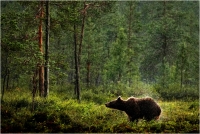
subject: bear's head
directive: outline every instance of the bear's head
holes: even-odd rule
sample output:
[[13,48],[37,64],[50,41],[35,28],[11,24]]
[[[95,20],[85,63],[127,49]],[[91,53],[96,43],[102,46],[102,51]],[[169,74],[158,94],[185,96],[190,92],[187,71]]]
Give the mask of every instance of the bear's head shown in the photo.
[[124,111],[125,109],[124,110],[125,104],[124,106],[124,101],[121,97],[120,95],[116,100],[109,102],[105,104],[106,107],[120,110]]

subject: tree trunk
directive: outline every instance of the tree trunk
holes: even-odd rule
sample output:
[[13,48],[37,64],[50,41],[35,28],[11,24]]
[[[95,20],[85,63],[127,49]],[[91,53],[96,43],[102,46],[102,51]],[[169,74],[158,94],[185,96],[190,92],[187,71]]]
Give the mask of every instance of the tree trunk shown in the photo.
[[80,42],[79,46],[78,59],[80,65],[80,60],[82,49],[82,44],[84,33],[85,20],[86,16],[86,9],[87,7],[85,1],[84,3],[84,7],[83,16],[81,29]]
[[45,72],[44,77],[45,75],[44,87],[45,85],[44,90],[44,97],[47,97],[49,93],[49,38],[50,22],[50,12],[49,1],[47,0],[46,3],[46,36],[45,51]]
[[[181,76],[180,85],[182,91],[183,83],[183,65],[181,65]],[[181,64],[183,64],[182,62]]]
[[87,62],[87,77],[86,81],[87,83],[87,87],[91,86],[90,85],[90,68],[91,64],[89,60]]
[[38,75],[39,71],[37,66],[36,68],[32,78],[32,113],[34,111],[35,99],[36,94],[37,90],[38,85],[37,87],[38,81]]
[[77,95],[77,99],[80,103],[80,83],[79,68],[79,62],[77,52],[78,51],[77,46],[77,34],[76,30],[77,32],[76,25],[74,22],[74,50],[75,64],[75,94]]
[[5,84],[7,76],[7,71],[6,74],[4,76],[3,81],[3,85],[2,92],[1,101],[3,101],[4,94],[5,90]]
[[10,75],[10,71],[8,67],[7,72],[7,77],[6,86],[6,90],[10,89],[9,88],[9,83]]
[[[87,6],[85,1],[84,4],[83,16],[81,28],[80,38],[79,47],[79,51],[77,48],[77,34],[76,30],[77,32],[76,24],[74,24],[74,37],[75,53],[74,51],[75,55],[75,65],[76,75],[75,90],[76,90],[75,92],[77,96],[77,99],[80,103],[80,72],[81,56],[82,48],[82,44],[84,33],[85,20],[86,16],[86,9],[88,8],[88,4]],[[78,50],[78,54],[77,56],[77,52]]]
[[[43,43],[42,28],[42,22],[44,11],[43,5],[43,1],[41,1],[40,6],[40,17],[39,32],[39,48],[42,55],[43,55]],[[39,92],[40,96],[44,96],[44,72],[43,61],[44,60],[40,61],[39,66]]]
[[95,80],[95,85],[98,86],[100,85],[100,74],[99,71]]
[[88,43],[87,52],[87,64],[86,62],[87,66],[86,64],[87,68],[86,66],[87,72],[86,80],[87,86],[88,88],[90,85],[90,68],[91,64],[90,57],[90,46]]
[[[166,79],[165,81],[166,77],[165,79],[166,76],[165,71],[166,58],[167,52],[167,43],[166,28],[166,23],[165,25],[166,21],[167,20],[163,20],[165,21],[164,26],[164,33],[162,33],[162,51],[163,55],[162,60],[162,70],[163,68],[162,72],[163,70],[162,74],[163,72],[162,80],[162,84],[163,88],[164,88],[166,84],[165,85]],[[163,12],[163,16],[166,16],[166,1],[164,1],[163,6],[164,7]]]
[[184,58],[186,58],[185,49],[184,45],[185,45],[184,43],[182,47],[181,45],[181,51],[180,49],[181,53],[181,57],[180,70],[181,75],[180,73],[181,77],[180,75],[181,78],[180,79],[180,87],[182,91],[183,87],[184,75],[184,68],[186,63],[186,59]]
[[131,41],[132,31],[132,27],[133,13],[133,4],[131,1],[129,4],[129,9],[128,24],[128,39],[127,44],[128,42],[127,46],[128,44],[128,57],[130,57],[129,61],[128,61],[127,65],[129,69],[127,73],[129,74],[128,80],[129,86],[130,88],[132,81],[131,76],[132,78],[131,71],[132,71],[130,63],[131,63],[131,59],[132,55],[129,51],[129,48],[131,50],[132,49],[131,46]]
[[1,101],[3,101],[4,94],[5,90],[5,86],[8,73],[8,55],[9,55],[7,51],[6,55],[5,68],[5,73],[3,77],[3,86],[2,84],[3,88],[2,86],[2,92]]

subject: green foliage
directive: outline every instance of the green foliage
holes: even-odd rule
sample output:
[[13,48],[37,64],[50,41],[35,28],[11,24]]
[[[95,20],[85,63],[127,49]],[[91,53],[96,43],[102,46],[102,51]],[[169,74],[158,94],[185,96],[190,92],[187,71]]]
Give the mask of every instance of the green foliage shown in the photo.
[[[63,85],[66,83],[73,83],[75,74],[74,63],[74,49],[73,26],[75,22],[77,26],[77,44],[79,44],[83,15],[84,4],[88,5],[85,18],[84,33],[81,57],[80,70],[80,83],[86,84],[88,78],[87,73],[90,76],[89,85],[102,86],[109,85],[113,82],[115,85],[119,82],[130,87],[134,87],[135,81],[142,81],[148,83],[154,83],[159,84],[164,87],[174,83],[180,83],[180,86],[198,86],[198,73],[199,68],[198,61],[198,3],[195,1],[190,2],[172,1],[158,1],[152,2],[134,1],[102,2],[104,1],[94,2],[72,1],[55,1],[50,3],[51,26],[50,43],[50,82],[51,85]],[[2,33],[2,75],[5,79],[6,69],[10,69],[8,83],[11,88],[27,86],[34,71],[37,63],[43,61],[43,55],[39,54],[38,41],[38,34],[39,18],[37,18],[39,10],[39,3],[34,1],[30,2],[8,2],[4,1],[2,4]],[[90,62],[90,70],[88,71],[86,67]],[[43,27],[43,32],[46,30]]]
[[[39,50],[38,45],[38,31],[39,21],[38,14],[40,10],[38,2],[30,1],[23,2],[9,1],[5,1],[1,3],[1,9],[2,13],[1,18],[2,37],[1,41],[2,55],[2,70],[1,79],[8,88],[5,92],[5,98],[2,102],[1,110],[2,114],[2,132],[45,132],[49,133],[58,132],[95,132],[106,132],[110,133],[114,132],[157,133],[167,133],[198,132],[198,104],[199,94],[198,90],[199,86],[199,60],[199,51],[198,47],[199,37],[199,27],[198,23],[199,17],[199,5],[197,1],[156,1],[152,2],[144,1],[97,1],[93,2],[85,1],[54,1],[50,2],[50,14],[51,18],[50,27],[50,85],[50,95],[46,99],[38,97],[35,98],[33,104],[31,91],[27,88],[32,89],[31,79],[36,68],[37,63],[43,61],[43,56]],[[116,98],[120,95],[125,99],[131,96],[140,97],[150,96],[157,100],[164,100],[158,101],[162,108],[161,120],[157,121],[147,122],[141,119],[138,124],[128,122],[126,114],[116,110],[107,109],[103,104]],[[77,45],[79,42],[84,10],[84,3],[87,8],[85,15],[84,35],[83,40],[80,67],[81,99],[81,104],[75,100],[74,89],[74,78],[75,74],[74,63],[74,33],[73,25],[77,24]],[[86,67],[90,62],[90,69]],[[87,79],[89,75],[89,83]]]
[[[62,96],[58,96],[61,92],[53,89],[54,94],[50,94],[48,99],[40,98],[36,98],[35,102],[38,106],[38,108],[35,104],[35,110],[31,112],[32,103],[30,99],[31,95],[24,90],[9,92],[11,93],[6,92],[5,99],[2,103],[1,108],[1,132],[18,132],[25,133],[23,132],[42,133],[56,133],[61,132],[65,133],[76,132],[80,133],[87,132],[91,132],[95,133],[99,132],[116,133],[118,132],[123,133],[129,132],[140,133],[148,132],[155,133],[182,133],[197,132],[199,131],[198,106],[198,101],[184,101],[172,101],[168,102],[164,101],[158,101],[158,103],[161,107],[162,111],[159,121],[153,121],[147,122],[144,120],[140,120],[136,125],[136,122],[129,122],[127,116],[124,112],[116,110],[108,109],[103,104],[113,99],[105,93],[98,94],[98,98],[104,98],[99,100],[98,100],[94,93],[92,93],[92,89],[84,92],[89,94],[90,98],[82,97],[82,102],[78,104],[78,101],[74,99],[66,99],[69,94],[62,94]],[[14,97],[18,92],[20,92],[20,96]],[[91,96],[94,95],[94,98]]]
[[[140,67],[141,68],[142,78],[150,82],[156,82],[163,86],[167,86],[172,83],[170,78],[169,80],[169,74],[171,74],[170,69],[175,67],[175,72],[173,72],[174,77],[174,81],[181,83],[183,85],[191,79],[191,75],[195,69],[191,66],[199,62],[194,60],[192,54],[196,53],[198,56],[198,52],[191,48],[191,40],[195,45],[194,41],[198,44],[197,38],[192,38],[198,34],[196,30],[192,32],[188,29],[192,29],[197,26],[198,20],[196,20],[198,14],[196,13],[197,9],[185,10],[194,6],[196,2],[192,2],[190,3],[186,2],[180,3],[181,2],[162,1],[156,2],[144,3],[144,6],[149,7],[142,11],[145,15],[146,12],[151,12],[151,16],[146,16],[146,21],[149,21],[149,23],[144,23],[144,28],[147,29],[147,33],[148,35],[145,42],[146,49],[144,49],[145,54],[144,58]],[[190,19],[188,17],[192,15],[196,21],[192,21],[195,23],[191,23]],[[192,75],[193,78],[198,76]],[[186,21],[189,25],[186,25]]]
[[157,84],[157,85],[154,86],[155,90],[160,94],[163,99],[170,100],[174,99],[185,100],[191,100],[195,99],[194,100],[199,98],[199,90],[198,88],[190,87],[185,87],[182,89],[181,89],[179,84],[175,83],[173,84],[168,85],[168,87],[163,88],[162,86]]
[[[95,91],[89,90],[88,91],[84,91],[81,96],[82,99],[89,102],[91,101],[98,104],[104,104],[106,99],[107,100],[108,100],[108,96],[104,96],[106,95],[101,92],[95,93],[93,92]],[[100,96],[102,97],[99,97]]]

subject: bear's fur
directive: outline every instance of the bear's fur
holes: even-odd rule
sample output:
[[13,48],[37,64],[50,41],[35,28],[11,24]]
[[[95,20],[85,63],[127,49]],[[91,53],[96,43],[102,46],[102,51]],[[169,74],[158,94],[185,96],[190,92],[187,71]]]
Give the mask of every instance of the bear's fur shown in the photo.
[[159,105],[151,98],[150,97],[146,98],[139,98],[131,97],[126,100],[124,100],[119,96],[116,100],[106,103],[106,107],[116,109],[123,111],[125,111],[128,116],[130,121],[138,121],[138,119],[144,119],[148,121],[155,119],[158,119],[160,115],[161,111],[161,109]]

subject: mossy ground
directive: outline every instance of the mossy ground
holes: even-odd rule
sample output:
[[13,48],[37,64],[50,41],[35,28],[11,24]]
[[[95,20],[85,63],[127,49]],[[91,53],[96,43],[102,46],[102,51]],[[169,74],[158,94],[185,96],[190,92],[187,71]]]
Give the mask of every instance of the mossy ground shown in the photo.
[[32,111],[32,102],[31,93],[32,92],[18,89],[13,91],[5,92],[4,99],[1,103],[1,133],[10,132],[41,132],[56,133],[61,132],[65,133],[72,132],[95,132],[124,133],[129,132],[140,133],[187,133],[191,132],[198,133],[199,131],[199,101],[175,101],[177,100],[169,101],[165,101],[157,100],[158,104],[162,107],[162,112],[159,120],[155,121],[146,122],[145,120],[139,120],[139,123],[133,122],[129,122],[127,115],[123,112],[116,110],[106,108],[104,104],[109,101],[115,98],[102,93],[97,95],[87,91],[82,94],[90,94],[89,98],[82,98],[81,103],[79,103],[74,99],[64,92],[51,92],[48,98],[44,98],[36,97],[34,105],[34,111]]

